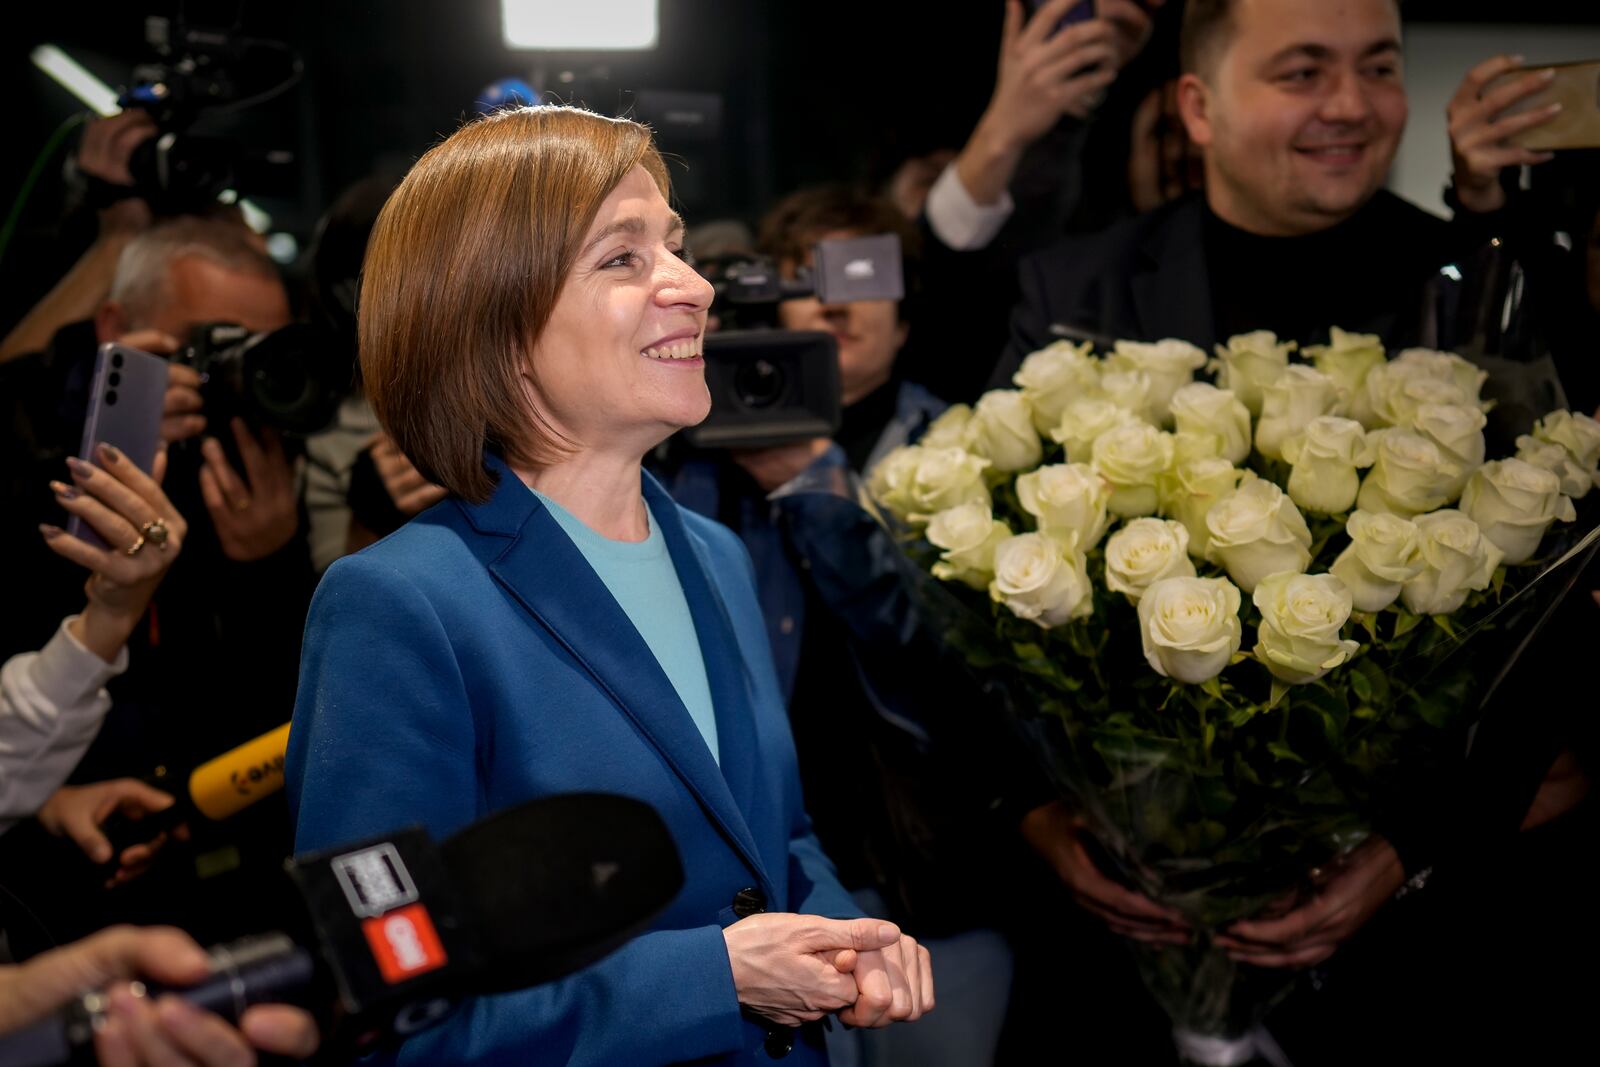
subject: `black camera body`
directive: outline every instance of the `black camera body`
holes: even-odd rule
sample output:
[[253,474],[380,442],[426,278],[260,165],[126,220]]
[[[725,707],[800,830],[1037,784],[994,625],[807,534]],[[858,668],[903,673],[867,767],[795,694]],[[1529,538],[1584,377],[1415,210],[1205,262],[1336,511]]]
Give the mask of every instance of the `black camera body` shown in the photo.
[[[159,61],[134,67],[132,86],[119,97],[119,106],[147,111],[156,122],[158,133],[134,147],[127,162],[133,179],[130,195],[144,199],[158,216],[196,212],[215,202],[225,189],[278,184],[292,154],[286,151],[253,152],[234,139],[195,132],[207,113],[233,111],[275,97],[299,80],[302,63],[290,48],[280,42],[243,38],[229,31],[190,27],[180,19],[147,18],[146,39]],[[236,73],[252,61],[247,57],[264,52],[287,58],[288,72],[267,90],[241,94]]]
[[784,278],[771,257],[744,257],[726,261],[709,273],[717,294],[714,310],[726,328],[706,335],[703,350],[712,405],[708,419],[683,433],[685,441],[694,448],[748,449],[769,447],[836,434],[842,417],[838,344],[829,332],[776,330],[776,308],[780,301],[813,296],[826,304],[903,298],[902,250],[897,236],[890,234],[823,240],[813,248],[812,266],[792,280]]
[[711,414],[704,422],[683,432],[688,443],[695,448],[763,448],[819,437],[830,437],[838,431],[842,413],[837,340],[827,332],[764,330],[739,330],[710,333],[705,338],[706,383],[712,400]]
[[342,401],[350,390],[352,370],[347,359],[334,350],[323,332],[305,324],[293,324],[262,334],[230,323],[207,323],[194,328],[187,346],[172,358],[193,368],[202,376],[201,392],[209,422],[219,428],[237,415],[253,428],[269,427],[282,433],[302,437],[322,429],[332,422]]

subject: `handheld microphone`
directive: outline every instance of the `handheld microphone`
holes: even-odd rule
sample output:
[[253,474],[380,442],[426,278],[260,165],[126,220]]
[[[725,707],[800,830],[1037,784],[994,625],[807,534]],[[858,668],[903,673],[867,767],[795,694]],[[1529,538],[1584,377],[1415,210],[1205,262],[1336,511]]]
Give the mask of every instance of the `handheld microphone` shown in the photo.
[[112,857],[107,866],[114,867],[125,848],[153,840],[157,835],[198,819],[220,822],[282,789],[284,784],[284,762],[290,727],[289,722],[199,765],[189,776],[183,789],[174,789],[159,777],[150,781],[159,788],[167,788],[174,796],[174,805],[136,819],[116,812],[101,825],[101,830],[113,847]]
[[[233,1022],[254,1003],[287,1003],[304,1007],[317,1017],[326,1047],[354,1056],[408,1036],[442,1019],[461,997],[512,991],[555,979],[595,962],[643,930],[676,896],[684,880],[675,842],[658,814],[639,800],[603,794],[567,794],[536,800],[485,818],[437,846],[420,827],[407,829],[293,859],[286,866],[306,916],[298,936],[275,932],[214,948],[212,976],[192,988],[165,990]],[[0,1039],[0,1067],[49,1067],[91,1053],[95,1025],[107,1009],[104,994],[92,991],[49,1020]]]

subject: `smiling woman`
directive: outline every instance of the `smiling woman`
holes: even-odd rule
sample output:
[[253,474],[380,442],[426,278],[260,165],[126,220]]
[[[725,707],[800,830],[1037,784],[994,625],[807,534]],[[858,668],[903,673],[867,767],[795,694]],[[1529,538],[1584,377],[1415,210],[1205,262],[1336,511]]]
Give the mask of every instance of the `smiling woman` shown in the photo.
[[802,804],[794,748],[744,550],[731,532],[678,506],[641,468],[642,457],[673,432],[704,419],[710,406],[700,351],[712,289],[682,258],[683,222],[669,206],[667,173],[645,127],[564,107],[504,111],[468,125],[421,158],[380,214],[369,245],[359,308],[363,377],[383,427],[423,474],[452,494],[384,540],[331,566],[311,607],[285,773],[302,851],[420,822],[437,838],[510,805],[553,793],[597,790],[647,801],[667,821],[682,856],[685,888],[648,931],[587,972],[528,991],[472,1001],[442,1026],[412,1038],[395,1054],[397,1063],[750,1063],[792,1046],[796,1063],[821,1062],[817,1023],[828,1012],[857,1027],[914,1019],[934,1004],[927,951],[891,924],[861,917],[817,843]]

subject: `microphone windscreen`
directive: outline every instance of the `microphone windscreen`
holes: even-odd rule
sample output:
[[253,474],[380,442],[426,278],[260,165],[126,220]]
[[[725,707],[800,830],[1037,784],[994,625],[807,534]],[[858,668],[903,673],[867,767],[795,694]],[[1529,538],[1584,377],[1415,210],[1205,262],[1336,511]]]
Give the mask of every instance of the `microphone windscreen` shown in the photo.
[[514,990],[566,975],[601,959],[641,931],[673,901],[683,884],[683,872],[676,844],[661,817],[648,805],[632,798],[603,794],[561,794],[508,809],[472,825],[443,843],[440,852],[480,938],[484,966],[474,991],[486,993]]
[[196,809],[211,820],[221,821],[282,788],[284,783],[284,761],[290,726],[285,724],[199,766],[191,774],[188,785],[191,799]]

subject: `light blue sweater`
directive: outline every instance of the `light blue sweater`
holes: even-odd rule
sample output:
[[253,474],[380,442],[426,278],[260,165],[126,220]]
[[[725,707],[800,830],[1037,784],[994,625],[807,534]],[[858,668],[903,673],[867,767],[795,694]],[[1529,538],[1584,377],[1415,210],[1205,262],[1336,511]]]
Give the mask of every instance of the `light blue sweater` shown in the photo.
[[683,590],[655,516],[645,507],[650,531],[643,542],[615,541],[600,535],[547,495],[532,489],[575,544],[652,651],[705,740],[714,759],[720,760],[716,722],[702,651]]

